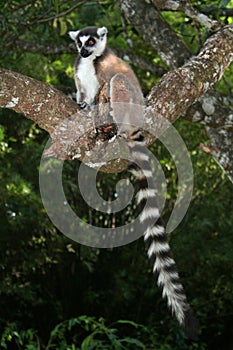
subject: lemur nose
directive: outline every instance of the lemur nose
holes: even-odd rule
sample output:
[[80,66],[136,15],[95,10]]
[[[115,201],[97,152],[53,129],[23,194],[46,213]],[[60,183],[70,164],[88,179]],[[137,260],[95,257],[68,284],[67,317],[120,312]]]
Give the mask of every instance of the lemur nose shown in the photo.
[[90,52],[83,47],[84,48],[82,48],[80,53],[82,57],[86,58],[87,57],[90,55]]

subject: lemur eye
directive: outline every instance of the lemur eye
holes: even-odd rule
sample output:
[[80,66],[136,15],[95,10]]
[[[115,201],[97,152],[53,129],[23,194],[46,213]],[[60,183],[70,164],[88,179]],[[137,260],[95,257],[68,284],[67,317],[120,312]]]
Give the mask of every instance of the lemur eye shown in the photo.
[[88,41],[88,45],[91,46],[93,46],[95,43],[94,39],[89,39]]
[[82,46],[82,42],[80,41],[77,42],[78,47],[81,47]]

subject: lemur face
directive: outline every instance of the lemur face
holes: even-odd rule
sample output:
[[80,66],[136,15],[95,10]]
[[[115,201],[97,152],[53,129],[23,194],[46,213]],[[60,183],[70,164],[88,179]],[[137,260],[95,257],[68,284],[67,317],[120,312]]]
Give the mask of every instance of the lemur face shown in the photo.
[[105,27],[97,28],[99,27],[86,27],[86,28],[76,31],[70,31],[69,34],[71,38],[75,41],[76,45],[81,57],[86,58],[90,57],[94,59],[96,57],[100,56],[103,52],[106,46],[107,32],[107,28]]

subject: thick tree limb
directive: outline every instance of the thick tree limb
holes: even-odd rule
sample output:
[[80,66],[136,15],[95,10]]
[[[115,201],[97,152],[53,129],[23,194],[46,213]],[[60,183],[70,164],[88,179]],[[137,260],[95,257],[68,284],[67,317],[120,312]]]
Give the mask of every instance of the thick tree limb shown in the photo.
[[208,127],[217,129],[224,128],[228,130],[233,132],[233,97],[229,96],[225,96],[213,90],[210,90],[203,95],[202,95],[198,102],[193,105],[189,107],[184,116],[184,118],[193,122],[197,122],[202,124]]
[[203,48],[197,56],[193,58],[183,66],[174,71],[167,73],[151,91],[148,97],[148,103],[153,109],[155,113],[160,113],[172,122],[185,112],[189,106],[196,102],[200,96],[210,89],[222,76],[225,70],[229,65],[233,59],[233,26],[227,26],[210,37],[206,42]]
[[161,57],[168,66],[172,69],[176,68],[184,64],[184,62],[188,60],[191,55],[190,51],[187,47],[179,38],[176,34],[167,23],[163,21],[159,13],[152,4],[149,4],[144,1],[140,0],[131,1],[129,0],[122,0],[121,5],[121,9],[124,15],[140,34],[143,38]]
[[[228,176],[232,183],[233,181],[233,170],[232,161],[233,139],[233,131],[224,128],[218,129],[207,127],[206,129],[210,140],[210,152],[213,157],[218,164],[222,169]],[[231,119],[232,117],[231,124],[231,128],[233,125],[233,114],[232,112]]]
[[60,91],[49,85],[18,73],[1,68],[0,71],[1,84],[0,101],[1,107],[9,108],[12,109],[18,113],[22,113],[26,117],[32,120],[36,123],[43,129],[51,133],[55,130],[56,126],[64,119],[77,112],[77,104],[66,96]]
[[86,151],[90,150],[93,146],[92,139],[90,135],[92,131],[92,138],[95,131],[93,128],[93,117],[88,115],[82,111],[78,109],[78,105],[60,91],[49,85],[18,73],[3,69],[0,69],[1,92],[0,93],[0,106],[6,108],[12,109],[18,113],[22,113],[26,117],[32,120],[49,133],[52,139],[52,145],[45,155],[52,156],[63,159],[71,158],[73,154],[69,154],[69,149],[70,145],[76,142],[81,136],[85,135],[81,145],[77,146],[79,149],[80,159],[82,159]]
[[199,99],[199,102],[189,108],[186,113],[186,118],[204,125],[208,136],[210,140],[210,144],[203,146],[202,148],[205,152],[207,147],[207,153],[211,154],[223,171],[228,175],[229,179],[233,182],[233,167],[232,165],[233,161],[232,157],[233,143],[233,106],[233,99],[229,96],[222,96],[215,91],[210,90]]

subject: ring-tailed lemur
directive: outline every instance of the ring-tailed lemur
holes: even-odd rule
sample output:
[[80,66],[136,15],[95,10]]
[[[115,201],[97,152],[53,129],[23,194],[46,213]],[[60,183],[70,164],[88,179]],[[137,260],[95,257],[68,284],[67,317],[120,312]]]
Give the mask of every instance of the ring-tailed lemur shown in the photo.
[[104,82],[110,83],[111,80],[116,74],[121,73],[125,75],[131,83],[135,92],[135,95],[137,99],[134,103],[143,104],[143,97],[139,83],[132,69],[122,60],[113,53],[106,45],[107,37],[107,28],[103,27],[99,28],[95,27],[88,27],[77,31],[70,31],[69,35],[75,42],[80,55],[78,57],[74,66],[74,77],[77,90],[76,97],[76,102],[82,106],[80,107],[85,107],[94,103],[99,89]]
[[[132,162],[128,170],[135,175],[139,183],[139,190],[137,194],[137,204],[142,205],[146,203],[150,203],[148,208],[141,211],[140,220],[145,228],[144,235],[144,239],[147,249],[147,253],[153,265],[153,273],[158,275],[158,284],[162,289],[163,297],[167,299],[168,305],[172,312],[176,317],[179,323],[185,327],[189,336],[194,337],[197,325],[190,306],[187,301],[186,296],[177,271],[175,262],[172,256],[166,233],[161,220],[156,200],[155,189],[153,183],[153,176],[149,162],[149,158],[143,137],[138,129],[133,128],[127,137],[127,141],[131,154]],[[80,55],[75,63],[74,74],[77,91],[76,98],[81,107],[95,103],[95,99],[102,84],[106,82],[110,85],[110,102],[111,100],[111,84],[119,73],[124,75],[133,91],[135,96],[134,103],[143,104],[143,97],[139,83],[132,69],[122,60],[113,53],[106,45],[107,37],[107,29],[104,27],[99,28],[95,27],[88,27],[80,30],[68,32],[70,36],[75,42]]]

